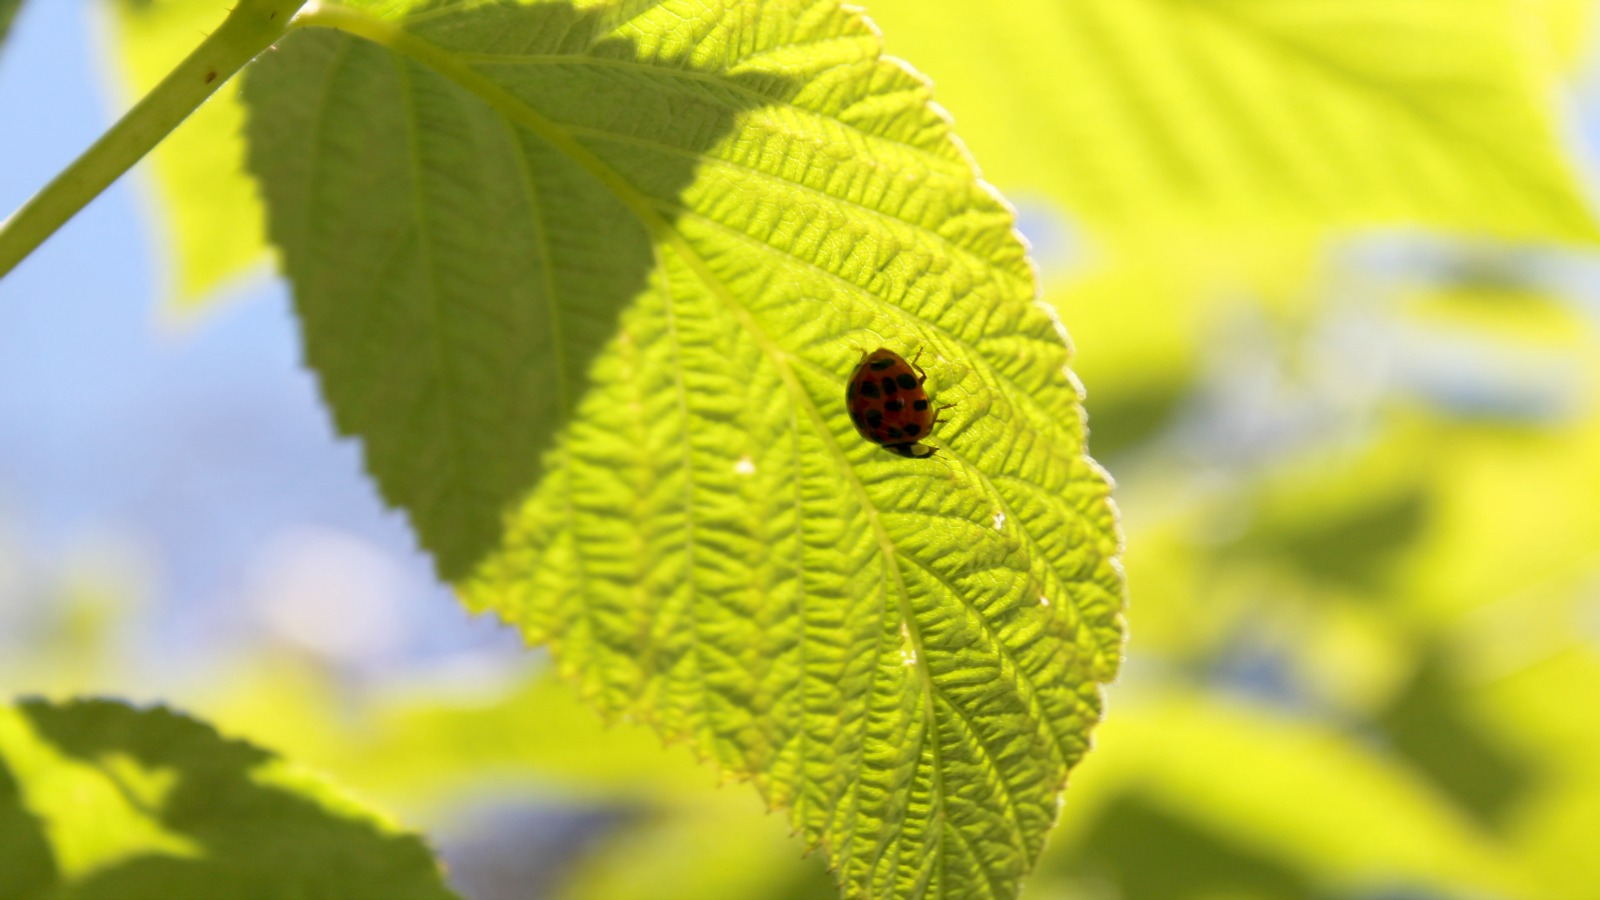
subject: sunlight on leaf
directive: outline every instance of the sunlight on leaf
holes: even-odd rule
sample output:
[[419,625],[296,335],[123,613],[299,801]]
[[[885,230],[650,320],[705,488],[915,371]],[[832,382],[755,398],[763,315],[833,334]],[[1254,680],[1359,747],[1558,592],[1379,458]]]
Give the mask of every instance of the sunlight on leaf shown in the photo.
[[1592,55],[1594,42],[1595,4],[1587,0],[1538,0],[1533,6],[1536,15],[1544,25],[1544,39],[1557,53],[1564,70],[1579,75]]
[[453,897],[426,846],[327,783],[249,744],[223,739],[207,725],[163,709],[140,710],[112,701],[49,702],[31,699],[0,711],[0,886],[8,897],[44,896],[68,898],[237,896],[246,885],[253,896],[380,896],[397,900]]
[[[34,732],[23,711],[10,707],[0,711],[0,763],[18,786],[17,810],[35,821],[38,836],[48,841],[49,849],[39,848],[64,880],[73,881],[146,854],[167,857],[197,859],[206,854],[195,842],[160,822],[159,814],[177,776],[171,767],[147,766],[124,753],[114,751],[87,764],[79,763]],[[29,860],[8,855],[6,864],[29,869]]]
[[[1593,749],[1600,746],[1600,718],[1572,712],[1589,708],[1600,687],[1600,631],[1593,623],[1600,619],[1595,585],[1600,585],[1600,560],[1598,556],[1575,589],[1567,592],[1561,605],[1541,601],[1531,613],[1548,638],[1539,657],[1481,689],[1474,701],[1502,735],[1514,742],[1522,753],[1545,762],[1533,797],[1519,812],[1507,836],[1541,880],[1541,897],[1582,896],[1600,882],[1600,859],[1590,852],[1600,817],[1600,759]],[[1516,610],[1502,610],[1506,618],[1527,617],[1525,597]]]
[[[867,12],[885,31],[889,51],[912,60],[931,76],[989,177],[1009,192],[1045,194],[1100,231],[1148,235],[1153,230],[1285,221],[1329,225],[1412,223],[1510,236],[1592,240],[1595,226],[1569,163],[1553,101],[1558,64],[1548,45],[1553,28],[1518,0],[1349,0],[1315,4],[1292,0],[1078,0],[1022,0],[986,6],[981,16],[954,0],[866,0]],[[1559,2],[1541,7],[1561,23],[1574,18]]]
[[[154,206],[169,245],[164,269],[172,290],[171,300],[182,311],[197,311],[218,299],[216,289],[267,261],[260,200],[244,167],[243,116],[235,79],[224,86],[151,152],[150,163],[158,203]],[[217,0],[116,0],[109,9],[117,63],[123,76],[117,101],[130,103],[149,90],[225,18],[228,4]]]
[[[1092,865],[1129,865],[1130,884],[1167,883],[1166,892],[1131,894],[1143,898],[1174,896],[1199,870],[1161,850],[1162,843],[1123,839],[1121,852],[1098,856],[1084,849],[1117,839],[1106,832],[1110,819],[1127,815],[1129,797],[1144,819],[1184,824],[1184,828],[1267,866],[1283,869],[1332,896],[1356,895],[1379,885],[1408,885],[1451,896],[1468,886],[1510,897],[1528,896],[1526,882],[1489,834],[1474,828],[1446,799],[1415,780],[1408,770],[1333,728],[1227,698],[1169,690],[1158,702],[1129,701],[1102,731],[1103,748],[1090,763],[1094,777],[1075,789],[1074,806],[1038,875],[1043,884],[1083,877]],[[1133,847],[1145,847],[1145,858],[1125,858]],[[1240,875],[1224,866],[1218,870],[1224,879]]]
[[[485,4],[423,8],[408,19],[329,5],[310,15],[249,77],[251,164],[265,186],[272,238],[282,248],[314,367],[342,432],[362,437],[369,469],[474,609],[492,609],[556,651],[561,670],[605,710],[637,716],[754,783],[832,863],[852,895],[1011,897],[1045,841],[1068,769],[1081,757],[1121,654],[1119,544],[1106,476],[1083,455],[1084,425],[1061,326],[1041,303],[1009,210],[980,182],[919,78],[879,55],[879,37],[858,14],[831,1],[760,4]],[[844,379],[864,351],[882,344],[921,358],[935,402],[951,405],[930,460],[905,460],[859,439],[843,409]]]

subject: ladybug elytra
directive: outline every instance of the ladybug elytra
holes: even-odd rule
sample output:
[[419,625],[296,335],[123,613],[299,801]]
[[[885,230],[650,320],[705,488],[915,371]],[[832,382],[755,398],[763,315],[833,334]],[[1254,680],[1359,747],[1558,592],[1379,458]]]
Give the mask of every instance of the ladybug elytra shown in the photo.
[[848,380],[845,403],[857,432],[865,439],[903,457],[921,459],[934,455],[936,449],[917,442],[929,434],[938,421],[938,409],[932,408],[923,383],[927,377],[914,359],[909,362],[889,348],[880,348],[864,356]]

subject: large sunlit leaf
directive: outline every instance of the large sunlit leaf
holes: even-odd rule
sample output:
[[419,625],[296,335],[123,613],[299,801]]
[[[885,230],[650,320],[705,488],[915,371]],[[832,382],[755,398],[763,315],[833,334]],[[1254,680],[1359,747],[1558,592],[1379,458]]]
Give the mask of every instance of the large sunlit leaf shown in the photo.
[[[859,15],[836,1],[764,3],[472,4],[383,13],[324,6],[253,69],[246,87],[251,150],[317,370],[340,430],[363,439],[369,469],[473,607],[494,610],[555,650],[561,669],[603,708],[644,719],[755,784],[834,865],[852,896],[1011,896],[1043,845],[1069,767],[1081,757],[1120,653],[1118,539],[1105,476],[1083,455],[1084,427],[1061,328],[1041,304],[1009,210],[980,182],[919,78],[879,55],[879,37]],[[862,351],[884,344],[921,358],[935,402],[955,405],[933,438],[936,458],[909,461],[861,441],[845,416],[843,382]]]
[[1575,18],[1565,3],[1526,4],[1517,0],[1344,0],[1338,3],[1297,0],[1018,0],[984,6],[981,16],[959,0],[866,0],[867,13],[884,28],[889,51],[911,60],[931,76],[987,175],[1009,192],[1045,194],[1099,231],[1142,236],[1171,227],[1258,224],[1250,233],[1271,238],[1260,222],[1318,226],[1417,223],[1517,237],[1592,238],[1594,226],[1568,159],[1554,96],[1560,66],[1550,36]]
[[222,738],[207,725],[163,709],[139,710],[113,701],[26,702],[0,710],[0,896],[22,900],[50,898],[382,897],[397,900],[452,897],[427,846],[319,779],[254,746]]
[[[166,270],[174,303],[189,311],[216,297],[217,288],[267,260],[260,200],[244,167],[243,114],[235,80],[222,85],[212,97],[152,151],[149,163],[155,190],[155,212],[166,240]],[[224,20],[231,4],[223,0],[113,0],[108,4],[122,91],[118,99],[130,104],[150,89]]]

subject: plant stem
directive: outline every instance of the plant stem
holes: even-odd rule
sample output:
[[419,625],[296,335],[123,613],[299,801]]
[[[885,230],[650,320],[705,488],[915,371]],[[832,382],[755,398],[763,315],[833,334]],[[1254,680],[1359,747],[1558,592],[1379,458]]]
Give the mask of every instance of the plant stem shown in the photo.
[[6,275],[54,232],[144,156],[236,72],[286,33],[291,17],[306,0],[238,0],[225,21],[148,94],[58,176],[0,224],[0,278]]

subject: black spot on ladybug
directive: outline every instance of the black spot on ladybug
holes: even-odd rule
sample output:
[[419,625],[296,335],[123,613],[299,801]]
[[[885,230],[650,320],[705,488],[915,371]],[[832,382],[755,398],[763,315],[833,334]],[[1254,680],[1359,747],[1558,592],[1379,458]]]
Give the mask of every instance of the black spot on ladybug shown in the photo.
[[875,360],[870,363],[870,368],[875,371],[881,371],[890,367],[894,364],[895,360],[891,358],[886,357]]
[[898,389],[895,379],[890,377],[884,377],[881,381],[883,392],[887,395],[892,395],[896,393]]
[[903,410],[905,406],[905,400],[898,398],[885,401],[884,407],[887,412],[899,412]]
[[867,411],[865,415],[868,425],[875,428],[881,424],[883,416],[880,410],[873,409]]
[[887,432],[888,437],[896,440],[900,439],[903,435],[900,429],[895,427],[890,427]]
[[882,396],[877,382],[866,381],[861,384],[861,396],[868,398],[877,398]]
[[916,377],[908,373],[902,373],[897,376],[897,380],[900,388],[908,390],[914,389],[918,383]]
[[924,411],[928,409],[928,401],[925,399],[916,399],[913,404],[913,409],[917,411]]
[[907,436],[912,437],[917,436],[920,430],[920,426],[915,423],[909,423],[903,426],[904,432]]
[[859,411],[852,411],[850,414],[852,420],[858,427],[864,422]]

